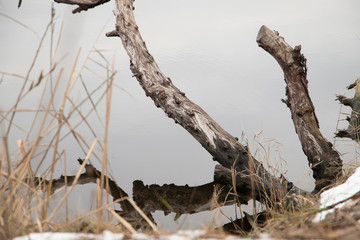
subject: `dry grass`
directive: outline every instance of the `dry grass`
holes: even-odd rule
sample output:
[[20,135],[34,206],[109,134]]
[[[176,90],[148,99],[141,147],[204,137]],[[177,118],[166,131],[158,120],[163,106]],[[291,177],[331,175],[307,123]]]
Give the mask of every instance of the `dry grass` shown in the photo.
[[[262,204],[257,204],[253,200],[253,216],[246,214],[241,221],[238,221],[238,227],[229,231],[237,233],[245,237],[256,236],[264,232],[269,233],[276,238],[284,239],[320,239],[324,238],[333,240],[333,236],[338,236],[346,234],[344,231],[339,231],[341,223],[336,222],[336,219],[329,222],[313,223],[312,220],[319,211],[323,211],[318,206],[318,199],[321,193],[314,195],[310,194],[306,195],[288,195],[278,189],[273,188],[270,194],[266,194],[266,192],[262,191],[264,200]],[[255,157],[263,162],[266,167],[273,175],[278,176],[286,174],[285,163],[279,154],[277,158],[273,156],[279,153],[277,143],[274,139],[264,139],[260,133],[254,139],[256,151],[255,152]],[[328,188],[332,188],[345,182],[346,180],[354,171],[360,165],[356,164],[347,164],[342,177],[338,179],[336,183]],[[341,227],[344,229],[347,228],[349,232],[350,236],[354,236],[354,231],[358,226],[348,223]],[[257,169],[252,168],[252,178],[256,178],[258,174]],[[250,232],[244,231],[243,227],[247,228],[246,224],[251,225],[252,229]],[[240,203],[235,208],[241,209]],[[270,162],[274,158],[278,160]],[[261,189],[265,189],[264,187],[258,186]],[[266,220],[264,221],[264,215]]]
[[[32,232],[64,230],[99,232],[105,228],[117,231],[134,232],[133,228],[127,223],[121,220],[122,225],[115,226],[112,224],[120,218],[114,211],[114,204],[127,199],[120,199],[115,202],[109,199],[108,194],[103,194],[104,188],[108,188],[108,180],[106,176],[110,176],[108,169],[108,139],[111,102],[115,74],[114,63],[108,60],[104,53],[93,46],[92,50],[84,57],[79,49],[73,62],[71,71],[68,72],[60,66],[69,59],[59,58],[57,53],[61,40],[61,29],[55,44],[53,15],[51,21],[47,25],[32,62],[25,76],[0,70],[0,79],[5,80],[21,80],[22,84],[15,101],[8,104],[8,108],[0,110],[1,136],[0,183],[0,239],[7,239]],[[99,162],[101,166],[101,177],[98,186],[96,201],[96,209],[85,215],[72,219],[70,215],[71,208],[68,197],[73,191],[77,181],[85,166],[91,160]],[[72,143],[72,148],[80,149],[86,158],[76,174],[75,179],[70,186],[66,185],[57,192],[52,192],[52,180],[59,175],[59,167],[64,169],[63,175],[67,175],[67,164],[78,156],[68,156],[65,142]],[[47,52],[43,46],[45,40],[51,38],[50,63],[49,69],[43,69],[39,72],[34,71],[44,60],[40,58],[41,53]],[[49,185],[43,182],[35,183],[35,178],[48,179]],[[54,195],[62,195],[60,200],[53,200]],[[6,84],[1,80],[1,88],[7,88]],[[91,123],[88,119],[96,119],[96,124]],[[83,63],[79,63],[81,58]]]

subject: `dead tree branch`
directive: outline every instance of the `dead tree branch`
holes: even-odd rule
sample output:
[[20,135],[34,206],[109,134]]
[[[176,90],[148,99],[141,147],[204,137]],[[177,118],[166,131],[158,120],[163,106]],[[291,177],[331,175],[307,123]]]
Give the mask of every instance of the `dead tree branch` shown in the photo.
[[300,140],[304,152],[308,159],[309,165],[313,172],[313,176],[316,181],[315,192],[319,191],[332,183],[342,174],[342,161],[337,151],[333,148],[332,144],[323,137],[320,131],[318,122],[313,104],[309,95],[308,88],[306,58],[300,52],[302,46],[297,46],[293,49],[278,33],[269,29],[265,26],[262,26],[258,33],[257,40],[258,45],[271,54],[277,61],[281,67],[285,76],[287,100],[283,100],[290,109],[296,132]]
[[[101,5],[105,3],[111,1],[109,0],[53,0],[58,3],[62,3],[70,5],[78,5],[78,7],[71,12],[73,13],[77,13],[82,11],[86,11],[91,8],[93,8],[99,5]],[[19,4],[20,6],[20,1]]]
[[360,78],[358,78],[355,82],[347,87],[347,89],[351,89],[355,87],[355,93],[353,98],[348,98],[342,95],[337,95],[337,100],[342,104],[346,106],[350,106],[352,110],[351,115],[351,116],[346,119],[349,123],[349,125],[347,129],[341,130],[335,135],[336,137],[345,138],[350,138],[355,141],[359,142],[360,132],[360,121],[359,117],[360,109]]
[[[172,119],[186,130],[213,156],[213,160],[218,162],[227,169],[233,169],[233,173],[236,178],[235,184],[237,189],[238,194],[248,198],[256,199],[262,202],[269,202],[269,200],[274,200],[278,201],[284,198],[289,192],[298,194],[302,191],[289,182],[275,176],[269,173],[258,160],[253,157],[246,147],[239,143],[237,138],[233,137],[220,126],[200,107],[188,99],[182,91],[175,87],[171,80],[162,73],[154,59],[148,50],[144,41],[141,36],[133,14],[133,0],[115,0],[115,6],[114,13],[116,17],[116,29],[106,35],[112,37],[117,36],[121,38],[123,45],[130,59],[130,68],[132,72],[145,92],[154,102],[157,107],[162,109],[168,117]],[[79,0],[54,0],[59,2],[71,4],[78,4],[80,8],[77,12],[85,9]],[[106,1],[95,1],[97,5]],[[233,180],[227,183],[234,184]]]
[[[203,109],[188,99],[183,92],[173,85],[172,81],[162,73],[154,59],[148,50],[141,36],[133,14],[133,0],[115,0],[115,6],[114,13],[116,17],[116,30],[109,33],[108,36],[119,36],[130,58],[130,69],[144,90],[146,95],[152,99],[157,107],[162,109],[170,119],[171,118],[185,129],[212,155],[214,160],[229,169],[233,167],[237,173],[241,173],[237,179],[238,192],[261,201],[266,201],[270,198],[274,197],[274,188],[282,196],[286,195],[293,185],[283,184],[280,179],[270,174],[263,166],[260,162],[253,158],[246,147],[240,144],[235,137],[232,136],[218,125]],[[298,193],[300,190],[295,187],[291,190]]]

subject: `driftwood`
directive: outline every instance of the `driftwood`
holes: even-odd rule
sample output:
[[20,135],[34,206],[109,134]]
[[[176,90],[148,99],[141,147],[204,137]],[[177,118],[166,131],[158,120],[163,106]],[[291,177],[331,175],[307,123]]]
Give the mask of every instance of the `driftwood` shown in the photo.
[[[111,0],[53,0],[58,3],[62,3],[70,5],[78,5],[78,7],[71,12],[76,13],[83,11],[87,11],[87,10],[110,1]],[[18,4],[21,5],[21,3]]]
[[[253,198],[267,204],[271,200],[281,200],[289,193],[300,194],[302,191],[286,180],[272,175],[264,168],[262,164],[251,155],[246,146],[239,143],[237,139],[223,129],[200,107],[188,99],[182,91],[175,87],[171,80],[162,73],[154,59],[147,49],[146,45],[139,32],[133,13],[133,0],[115,0],[116,30],[107,33],[107,37],[120,37],[126,51],[130,58],[130,69],[145,92],[154,102],[157,107],[162,109],[168,117],[172,119],[186,130],[212,155],[214,160],[220,163],[225,168],[218,168],[216,174],[224,171],[223,176],[228,176],[229,171],[236,179],[225,177],[219,179],[235,186],[237,193],[245,199]],[[341,173],[342,164],[338,154],[320,133],[319,126],[307,88],[306,69],[306,60],[300,52],[300,46],[293,49],[280,37],[266,28],[261,27],[257,40],[260,46],[271,53],[278,61],[284,71],[287,85],[287,93],[288,99],[283,101],[290,107],[296,131],[299,136],[303,149],[309,160],[309,164],[313,171],[316,182],[315,192],[332,183]],[[81,0],[55,0],[63,3],[80,5],[74,12],[86,10]],[[91,8],[106,1],[94,0]]]
[[158,210],[163,211],[165,215],[169,214],[171,212],[176,213],[177,217],[181,216],[183,214],[192,214],[205,211],[209,211],[218,208],[219,206],[232,205],[236,203],[236,198],[232,192],[231,194],[231,186],[227,185],[223,185],[213,182],[198,186],[192,187],[186,185],[184,186],[179,186],[172,184],[165,184],[161,186],[154,184],[145,186],[142,181],[138,180],[133,182],[133,199],[144,212],[154,212]]
[[[166,184],[161,186],[154,184],[145,186],[142,181],[137,180],[133,182],[133,199],[141,210],[145,213],[148,218],[156,224],[152,215],[157,210],[163,211],[166,216],[171,212],[176,213],[175,220],[183,214],[192,214],[215,209],[222,206],[232,205],[237,202],[242,203],[246,203],[249,199],[242,199],[241,196],[235,196],[230,185],[225,185],[213,182],[198,186],[191,187],[186,185],[184,186],[178,186],[174,184]],[[122,211],[115,211],[136,229],[151,230],[150,226],[130,203],[125,199],[119,202]],[[102,173],[91,164],[85,165],[85,171],[77,180],[76,184],[81,185],[91,183],[96,183],[100,180]],[[113,180],[108,176],[103,176],[109,184],[102,186],[108,194],[112,196],[114,201],[128,196],[128,194]],[[65,186],[70,186],[74,184],[75,176],[71,175],[65,176],[61,175],[59,179],[53,179],[51,182],[50,194],[52,194],[57,190]],[[245,231],[250,231],[252,226],[242,220],[238,220],[225,225],[225,230],[229,228],[229,224],[238,230]],[[42,186],[42,191],[47,191],[50,181],[42,178],[35,178],[34,183],[37,186]],[[77,159],[80,165],[83,163],[83,159]]]
[[308,88],[306,58],[300,52],[302,47],[297,45],[294,49],[276,32],[272,31],[265,26],[261,26],[257,38],[258,45],[271,54],[277,61],[283,70],[285,77],[285,81],[287,85],[286,90],[287,99],[283,101],[290,109],[293,122],[304,152],[308,159],[309,165],[313,172],[313,176],[316,181],[315,192],[319,191],[323,188],[333,183],[342,173],[342,161],[337,151],[333,148],[332,144],[325,139],[322,135],[319,128],[319,124],[316,116],[314,107],[309,95]]
[[251,215],[245,212],[243,212],[244,216],[240,219],[237,219],[231,222],[224,224],[221,229],[226,232],[234,234],[244,233],[242,234],[246,235],[256,228],[261,228],[265,226],[266,225],[266,221],[270,218],[270,214],[266,212],[262,212]]
[[272,175],[264,168],[262,164],[253,157],[246,147],[239,143],[238,140],[223,129],[200,107],[188,99],[185,94],[175,87],[170,78],[166,77],[161,71],[152,56],[149,52],[141,36],[133,14],[133,0],[116,0],[114,12],[116,16],[116,29],[106,35],[109,36],[117,36],[121,38],[124,47],[130,58],[130,69],[144,90],[146,95],[152,99],[157,107],[162,109],[168,117],[172,119],[186,130],[213,156],[213,160],[217,161],[223,166],[229,169],[234,168],[236,172],[241,174],[237,176],[236,181],[237,190],[240,195],[245,195],[263,202],[273,199],[279,200],[290,191],[298,193],[301,192],[296,188],[290,188],[294,185],[283,184],[280,178]]
[[[136,229],[151,229],[150,225],[147,222],[138,212],[132,205],[132,204],[125,199],[118,202],[122,210],[116,212],[120,215]],[[81,185],[100,182],[101,175],[102,175],[101,171],[97,170],[92,164],[86,164],[85,167],[85,172],[79,176],[76,184]],[[103,176],[107,183],[101,188],[105,189],[107,193],[113,197],[113,201],[126,197],[128,197],[128,195],[122,188],[117,185],[117,183],[107,176]],[[74,183],[75,175],[64,176],[61,174],[60,178],[51,180],[50,194],[53,194],[56,190],[61,188],[66,185],[66,186],[70,186]],[[47,191],[50,181],[45,179],[39,178],[35,178],[33,183],[37,186],[42,186],[42,191]],[[149,212],[147,216],[151,221],[155,221],[152,216]],[[79,157],[78,161],[80,165],[84,162]]]
[[337,100],[341,103],[346,106],[350,106],[352,110],[351,115],[351,116],[346,118],[346,119],[349,123],[349,125],[347,129],[341,130],[336,133],[336,137],[343,138],[350,138],[355,141],[359,142],[360,132],[360,121],[359,117],[360,109],[360,78],[358,78],[355,82],[347,87],[347,89],[350,89],[355,88],[355,93],[353,98],[348,98],[342,95],[337,95]]

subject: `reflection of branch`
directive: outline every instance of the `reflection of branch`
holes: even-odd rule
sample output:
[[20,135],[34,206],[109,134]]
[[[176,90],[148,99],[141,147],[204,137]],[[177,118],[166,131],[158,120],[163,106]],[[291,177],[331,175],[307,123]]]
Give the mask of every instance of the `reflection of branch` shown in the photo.
[[[232,205],[238,200],[242,203],[247,203],[249,199],[247,195],[235,197],[231,185],[213,182],[199,186],[192,187],[188,186],[177,186],[173,184],[166,184],[162,186],[154,184],[146,187],[141,180],[137,180],[133,182],[133,199],[140,208],[153,223],[154,221],[151,213],[158,210],[163,211],[165,215],[171,212],[176,213],[176,219],[183,214],[191,214],[215,209],[221,206]],[[135,228],[145,230],[150,229],[150,226],[133,206],[127,201],[119,201],[122,211],[115,211]],[[85,173],[81,174],[76,184],[97,183],[97,179],[100,179],[102,173],[95,168],[91,163],[85,166]],[[109,188],[103,187],[113,197],[113,201],[128,196],[116,183],[107,176],[103,177],[108,178]],[[73,184],[75,176],[63,176],[52,181],[51,189],[51,193],[64,186]],[[224,177],[229,172],[221,170],[223,167],[217,167],[215,171],[215,180],[219,180],[219,173],[222,173]],[[48,187],[49,181],[39,178],[35,182],[36,185],[43,184]],[[249,224],[242,222],[239,226],[245,232]],[[80,165],[84,162],[79,157],[78,161]],[[234,225],[240,222],[228,223]],[[224,225],[227,230],[229,225]]]
[[[100,179],[101,173],[101,172],[96,169],[92,164],[88,164],[86,165],[85,166],[85,173],[81,174],[77,182],[77,184],[82,185],[89,183],[96,183],[97,179]],[[113,201],[128,196],[128,194],[119,187],[114,181],[109,178],[108,177],[109,183],[109,190],[104,187],[107,192],[112,196],[113,196]],[[58,189],[66,185],[68,186],[72,185],[75,178],[75,176],[67,176],[61,175],[59,179],[53,180],[52,181],[51,191],[52,193],[56,191]],[[79,158],[78,161],[80,165],[83,163],[83,160]],[[50,182],[48,180],[44,180],[44,184],[46,185]],[[123,201],[119,203],[124,205]],[[39,181],[37,180],[36,185]],[[65,178],[66,177],[66,181],[65,183]]]
[[[133,184],[133,197],[138,206],[146,212],[154,212],[158,210],[164,211],[165,216],[166,215],[171,212],[175,212],[179,216],[183,214],[191,214],[215,209],[218,205],[231,205],[235,203],[234,196],[235,195],[229,194],[231,189],[229,185],[223,185],[212,182],[204,185],[194,187],[186,186],[177,186],[173,184],[166,184],[161,186],[154,184],[145,186],[142,181],[137,180]],[[218,204],[215,203],[216,200]]]
[[[141,216],[128,201],[120,201],[119,203],[123,211],[115,211],[120,215],[137,229],[141,228],[144,229],[148,229],[150,226]],[[92,164],[86,164],[85,167],[85,173],[81,174],[76,184],[80,184],[81,185],[89,183],[96,183],[98,178],[99,180],[102,173],[95,168]],[[111,179],[107,176],[103,176],[108,179],[109,187],[108,189],[104,183],[103,187],[107,193],[113,196],[113,201],[128,196],[128,194],[117,185],[116,182]],[[55,192],[58,189],[66,185],[70,186],[74,183],[75,176],[62,176],[58,179],[52,180],[51,193]],[[48,185],[50,181],[39,178],[34,181],[37,186],[41,182],[46,185]],[[154,220],[150,213],[145,213],[151,221],[155,221]],[[79,157],[78,161],[80,165],[84,162]],[[46,187],[42,189],[47,189]]]

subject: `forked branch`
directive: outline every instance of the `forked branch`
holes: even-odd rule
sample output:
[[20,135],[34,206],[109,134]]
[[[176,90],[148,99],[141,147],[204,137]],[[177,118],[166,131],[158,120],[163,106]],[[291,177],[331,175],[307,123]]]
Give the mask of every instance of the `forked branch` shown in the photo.
[[278,178],[270,174],[250,153],[247,148],[238,142],[238,140],[227,132],[219,125],[200,107],[187,98],[184,93],[174,86],[171,80],[162,73],[154,59],[148,50],[141,36],[133,14],[133,0],[116,0],[114,13],[116,17],[116,30],[109,33],[108,36],[119,36],[130,58],[130,69],[144,90],[146,95],[152,99],[157,107],[162,109],[168,117],[172,119],[186,130],[212,155],[214,160],[219,162],[224,167],[230,169],[234,167],[237,177],[236,185],[240,194],[253,197],[261,201],[266,201],[270,198],[274,198],[274,188],[282,197],[291,190],[298,193],[300,190],[287,182],[285,184]]
[[[219,125],[200,107],[187,98],[184,93],[175,86],[170,79],[163,74],[152,56],[149,52],[144,41],[141,36],[133,14],[133,0],[115,0],[115,6],[114,13],[116,17],[116,29],[106,35],[110,37],[119,36],[130,59],[130,68],[132,72],[145,92],[154,102],[157,107],[162,109],[168,117],[173,119],[175,123],[180,125],[186,130],[212,155],[213,159],[218,162],[227,169],[222,176],[226,176],[232,168],[231,174],[236,178],[230,178],[225,177],[220,179],[236,185],[238,195],[242,195],[243,199],[251,198],[256,199],[262,202],[269,202],[269,200],[282,200],[289,192],[298,194],[302,191],[297,188],[291,183],[275,176],[269,173],[258,160],[253,157],[246,147],[239,143],[237,138],[234,137],[227,132]],[[217,173],[222,171],[221,168],[217,168]]]
[[287,100],[283,100],[290,109],[295,129],[301,143],[302,148],[308,159],[309,165],[313,171],[313,176],[316,181],[315,192],[319,191],[323,188],[333,183],[338,177],[342,175],[342,161],[338,153],[333,147],[331,143],[326,140],[320,132],[318,120],[315,114],[315,110],[308,91],[308,85],[306,59],[300,52],[302,46],[297,46],[293,49],[276,31],[272,31],[265,26],[261,26],[257,38],[258,45],[271,54],[277,61],[281,67],[285,76]]

